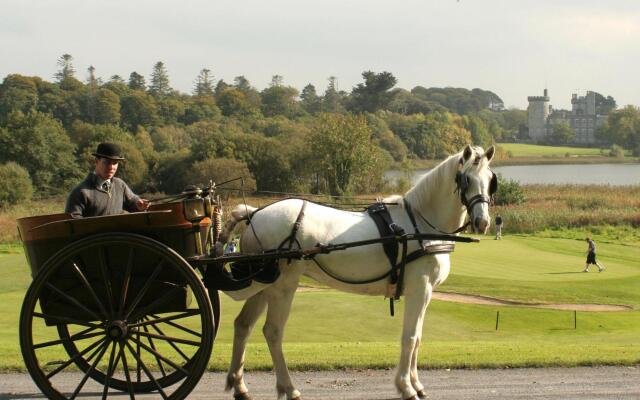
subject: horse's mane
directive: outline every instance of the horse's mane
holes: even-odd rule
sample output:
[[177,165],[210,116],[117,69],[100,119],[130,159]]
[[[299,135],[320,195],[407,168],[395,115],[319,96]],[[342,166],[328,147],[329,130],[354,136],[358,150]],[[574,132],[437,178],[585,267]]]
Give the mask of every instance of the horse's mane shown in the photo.
[[443,189],[448,187],[453,184],[453,179],[451,182],[447,182],[455,173],[454,171],[458,168],[458,164],[462,154],[461,152],[448,157],[435,167],[422,176],[414,186],[405,193],[405,197],[410,204],[420,204],[425,202],[425,200],[429,198],[434,188]]
[[[453,187],[455,184],[454,178],[456,173],[460,167],[459,164],[462,157],[463,151],[461,151],[448,157],[435,167],[422,176],[414,186],[406,192],[405,197],[411,204],[424,204],[429,198],[435,189],[441,190],[449,188],[453,194]],[[474,164],[475,158],[471,157],[467,162],[462,165],[462,170],[465,171],[473,167],[482,168],[487,161],[484,157],[479,158],[479,163]],[[472,147],[475,155],[484,154],[484,150],[480,147]]]

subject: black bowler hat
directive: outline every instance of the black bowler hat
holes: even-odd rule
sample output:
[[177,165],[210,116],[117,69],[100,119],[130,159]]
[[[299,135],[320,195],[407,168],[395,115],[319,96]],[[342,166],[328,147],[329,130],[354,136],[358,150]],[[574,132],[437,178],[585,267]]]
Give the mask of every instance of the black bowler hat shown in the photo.
[[111,143],[100,143],[97,148],[96,152],[92,153],[93,156],[103,158],[120,161],[125,160],[125,159],[122,155],[120,147],[115,144]]

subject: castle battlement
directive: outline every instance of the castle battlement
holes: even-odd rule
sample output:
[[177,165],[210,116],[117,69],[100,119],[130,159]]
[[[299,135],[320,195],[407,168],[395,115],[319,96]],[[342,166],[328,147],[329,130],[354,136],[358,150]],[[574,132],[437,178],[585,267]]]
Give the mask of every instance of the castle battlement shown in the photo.
[[550,100],[551,99],[547,96],[529,96],[527,98],[529,102],[534,101],[542,101],[549,102]]

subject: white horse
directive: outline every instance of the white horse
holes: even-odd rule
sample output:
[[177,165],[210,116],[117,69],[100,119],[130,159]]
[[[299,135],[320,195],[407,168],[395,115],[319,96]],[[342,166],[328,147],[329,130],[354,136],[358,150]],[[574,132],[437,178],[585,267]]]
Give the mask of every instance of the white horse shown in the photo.
[[[227,378],[227,391],[233,387],[235,400],[251,399],[243,378],[245,350],[250,333],[260,315],[267,309],[266,321],[263,330],[272,358],[276,376],[276,387],[278,398],[286,396],[286,400],[299,400],[302,394],[293,386],[282,349],[283,333],[300,277],[305,275],[336,289],[359,294],[384,295],[388,293],[388,279],[366,284],[350,284],[341,281],[364,281],[383,275],[390,270],[390,263],[379,243],[315,256],[318,263],[338,279],[332,278],[311,260],[279,261],[280,275],[272,284],[253,283],[248,288],[226,293],[235,299],[246,301],[234,324],[234,337],[232,358]],[[464,222],[468,213],[474,232],[486,233],[490,223],[488,204],[495,177],[488,166],[495,153],[493,145],[485,152],[482,148],[467,146],[463,151],[448,158],[421,178],[404,196],[392,196],[383,200],[388,206],[393,221],[410,233],[414,233],[414,227],[405,209],[404,200],[411,206],[420,232],[425,233],[455,232]],[[407,264],[402,284],[405,301],[401,350],[395,385],[402,399],[426,398],[425,389],[418,376],[418,351],[421,341],[425,311],[432,297],[433,290],[447,278],[450,268],[449,253],[427,255]],[[265,250],[278,248],[289,235],[302,207],[303,201],[299,199],[287,199],[270,205],[254,213],[255,208],[242,205],[236,207],[221,236],[218,249],[226,242],[238,222],[250,218],[250,226],[243,231],[240,245],[243,253],[259,253]],[[373,219],[365,212],[347,212],[309,202],[296,235],[297,242],[293,247],[309,248],[321,243],[344,243],[380,237]],[[409,241],[408,252],[418,250],[418,241]]]

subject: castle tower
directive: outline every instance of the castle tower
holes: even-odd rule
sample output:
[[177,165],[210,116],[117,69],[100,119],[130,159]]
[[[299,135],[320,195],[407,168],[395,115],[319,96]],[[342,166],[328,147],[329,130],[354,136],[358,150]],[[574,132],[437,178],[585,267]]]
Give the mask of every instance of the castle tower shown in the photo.
[[529,134],[530,138],[536,141],[539,141],[544,139],[546,135],[547,120],[549,115],[549,98],[547,89],[544,89],[544,96],[529,96],[528,99],[529,104],[527,109],[528,113],[528,120]]

